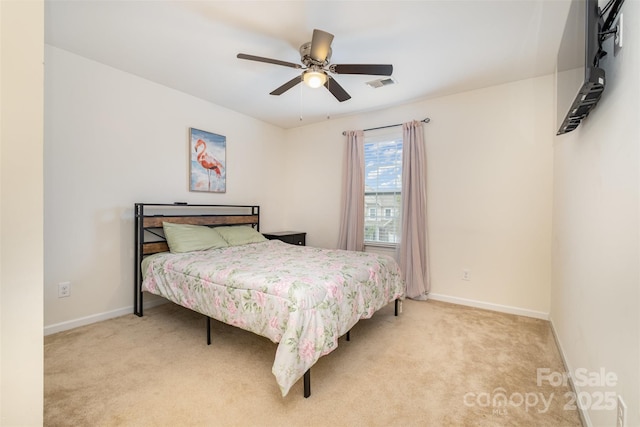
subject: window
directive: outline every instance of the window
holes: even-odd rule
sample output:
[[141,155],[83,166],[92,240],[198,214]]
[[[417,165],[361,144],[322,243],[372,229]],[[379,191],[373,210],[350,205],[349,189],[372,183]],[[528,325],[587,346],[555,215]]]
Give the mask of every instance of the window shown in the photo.
[[399,241],[400,229],[400,224],[402,172],[402,133],[401,129],[372,136],[366,134],[364,143],[365,163],[365,243],[369,245],[379,245],[394,244]]

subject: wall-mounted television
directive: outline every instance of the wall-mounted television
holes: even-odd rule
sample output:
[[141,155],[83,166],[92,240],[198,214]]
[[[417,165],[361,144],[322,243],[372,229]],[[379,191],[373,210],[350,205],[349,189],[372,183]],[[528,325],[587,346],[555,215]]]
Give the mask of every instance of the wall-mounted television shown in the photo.
[[600,55],[599,35],[601,31],[602,23],[597,0],[572,0],[557,58],[556,75],[556,90],[557,136],[575,130],[583,119],[588,115],[598,102],[605,87],[605,71],[598,67]]

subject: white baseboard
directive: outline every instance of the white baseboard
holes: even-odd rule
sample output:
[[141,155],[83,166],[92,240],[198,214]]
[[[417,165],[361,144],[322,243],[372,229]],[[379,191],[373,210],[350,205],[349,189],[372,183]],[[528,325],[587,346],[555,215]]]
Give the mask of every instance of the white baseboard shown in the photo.
[[[129,306],[120,309],[96,314],[47,326],[44,327],[44,336],[73,329],[79,327],[106,320],[134,313],[133,312],[133,306]],[[144,302],[143,309],[151,308],[163,304],[167,303],[167,300],[159,298],[159,299],[145,303]]]
[[[552,317],[550,316],[549,322],[550,322],[552,332],[554,339],[562,360],[565,371],[569,373],[568,383],[572,391],[577,395],[581,391],[576,389],[573,379],[573,371],[568,361],[560,340],[557,333]],[[580,406],[582,405],[576,405],[578,409],[578,413],[581,420],[582,425],[588,427],[592,427],[593,425],[591,421],[587,411]]]
[[[490,303],[445,295],[429,293],[429,299],[490,310],[500,312],[547,320],[549,320],[549,314],[542,312]],[[129,306],[120,309],[71,320],[51,325],[45,326],[44,331],[45,336],[83,326],[105,320],[129,314],[133,312],[133,306]],[[144,304],[144,309],[151,308],[167,302],[165,299],[158,299]]]
[[438,294],[428,293],[429,299],[456,304],[474,307],[494,311],[511,314],[534,318],[546,320],[549,320],[549,313],[542,312],[521,308],[490,303],[474,300]]

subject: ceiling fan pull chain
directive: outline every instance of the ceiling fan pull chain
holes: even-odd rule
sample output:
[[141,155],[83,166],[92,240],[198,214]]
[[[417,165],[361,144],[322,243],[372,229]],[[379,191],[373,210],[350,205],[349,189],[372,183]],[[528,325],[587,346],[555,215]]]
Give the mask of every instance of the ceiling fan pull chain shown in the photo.
[[301,84],[299,94],[300,92],[299,100],[299,104],[300,114],[299,121],[301,122],[303,121],[302,106],[302,98],[303,98],[302,94],[303,88]]

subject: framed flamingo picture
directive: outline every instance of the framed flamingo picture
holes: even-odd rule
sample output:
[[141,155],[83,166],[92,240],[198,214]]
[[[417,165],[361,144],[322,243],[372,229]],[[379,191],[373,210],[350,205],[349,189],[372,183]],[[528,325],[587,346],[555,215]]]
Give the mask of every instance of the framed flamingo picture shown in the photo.
[[190,191],[196,191],[222,193],[226,192],[226,137],[224,136],[200,130],[194,128],[190,128]]

